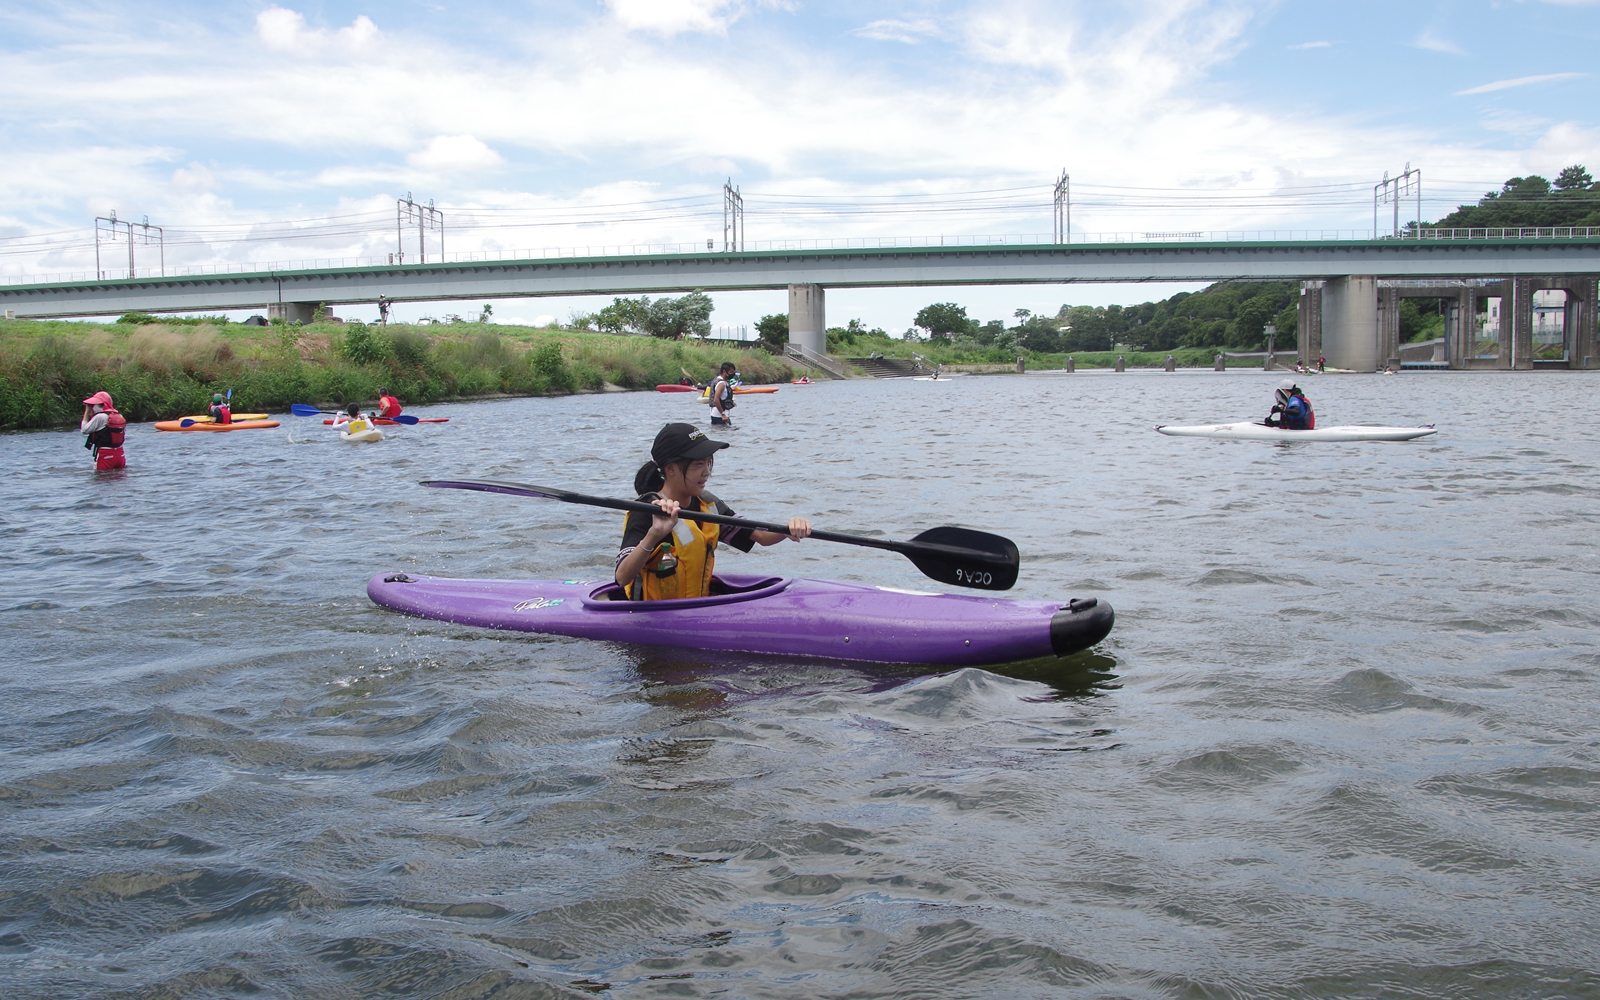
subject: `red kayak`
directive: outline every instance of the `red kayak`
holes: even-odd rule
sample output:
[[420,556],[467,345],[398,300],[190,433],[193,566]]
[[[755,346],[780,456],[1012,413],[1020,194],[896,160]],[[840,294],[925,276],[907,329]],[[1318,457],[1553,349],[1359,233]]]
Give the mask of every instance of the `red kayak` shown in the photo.
[[[448,422],[450,418],[418,418],[418,423],[439,423]],[[375,423],[379,425],[399,425],[400,422],[386,418],[377,418]],[[326,425],[331,425],[335,422],[331,417],[322,421]]]
[[655,389],[660,392],[699,392],[703,391],[700,387],[678,384],[658,384]]

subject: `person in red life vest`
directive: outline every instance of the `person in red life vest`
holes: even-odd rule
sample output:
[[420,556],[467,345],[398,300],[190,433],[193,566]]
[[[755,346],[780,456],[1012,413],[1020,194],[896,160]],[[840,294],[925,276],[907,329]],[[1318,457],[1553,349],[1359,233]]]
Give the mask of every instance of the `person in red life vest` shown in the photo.
[[231,424],[231,409],[227,402],[222,394],[214,394],[207,411],[215,424]]
[[84,400],[84,411],[79,430],[86,436],[85,448],[90,449],[96,460],[96,469],[100,471],[126,468],[123,448],[126,423],[125,417],[115,410],[111,396],[103,390]]
[[397,398],[391,395],[388,388],[381,388],[378,390],[380,397],[378,407],[374,414],[375,418],[390,419],[401,414],[402,408]]

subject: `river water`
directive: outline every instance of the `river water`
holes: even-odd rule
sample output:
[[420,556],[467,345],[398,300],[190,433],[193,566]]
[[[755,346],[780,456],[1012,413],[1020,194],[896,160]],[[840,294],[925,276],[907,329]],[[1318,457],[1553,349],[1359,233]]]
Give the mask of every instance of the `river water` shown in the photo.
[[[95,475],[73,432],[0,436],[0,636],[0,993],[7,997],[1094,997],[1600,997],[1600,750],[1596,580],[1600,454],[1590,373],[1443,373],[1307,378],[1321,423],[1439,424],[1438,438],[1407,443],[1282,445],[1163,438],[1153,424],[1243,419],[1265,413],[1276,378],[1249,373],[1139,373],[820,384],[742,400],[711,486],[743,514],[900,538],[948,522],[1011,536],[1023,552],[1016,597],[1102,596],[1118,609],[1116,630],[1096,649],[1065,660],[950,672],[634,647],[479,630],[405,618],[370,605],[363,584],[373,572],[565,579],[609,576],[622,518],[608,511],[415,486],[424,477],[502,478],[622,496],[661,422],[705,414],[681,395],[613,394],[439,406],[451,423],[402,429],[377,446],[345,446],[312,420],[223,435],[131,431],[126,474]],[[723,554],[723,567],[936,589],[900,556],[820,542]]]

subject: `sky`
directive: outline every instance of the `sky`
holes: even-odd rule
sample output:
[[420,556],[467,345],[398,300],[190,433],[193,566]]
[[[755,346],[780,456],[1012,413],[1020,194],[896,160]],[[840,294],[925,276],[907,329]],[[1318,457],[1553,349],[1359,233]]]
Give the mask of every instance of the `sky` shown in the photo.
[[[411,197],[443,212],[446,252],[723,242],[722,185],[731,181],[744,197],[746,242],[1050,234],[1053,184],[1070,174],[1074,240],[1104,233],[1372,230],[1372,185],[1409,167],[1422,171],[1423,219],[1432,220],[1519,175],[1553,176],[1575,162],[1600,175],[1600,0],[1249,2],[1227,0],[902,2],[779,0],[544,0],[540,2],[240,2],[48,3],[11,0],[0,9],[0,275],[93,272],[96,215],[162,226],[167,265],[376,258],[397,250],[396,199]],[[1145,302],[1191,286],[1162,284],[829,290],[828,320],[903,330],[923,304],[956,300],[980,321],[1074,305]],[[715,294],[717,327],[735,327],[788,308],[784,291]],[[605,298],[493,300],[497,320],[535,322],[598,309]],[[398,318],[479,312],[476,303],[401,304]],[[341,307],[347,318],[373,319],[374,307]]]

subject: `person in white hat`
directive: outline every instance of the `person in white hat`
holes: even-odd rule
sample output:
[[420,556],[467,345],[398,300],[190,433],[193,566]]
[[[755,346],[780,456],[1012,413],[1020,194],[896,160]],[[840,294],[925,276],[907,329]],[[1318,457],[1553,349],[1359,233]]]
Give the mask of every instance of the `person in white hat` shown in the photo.
[[1274,393],[1274,404],[1270,413],[1264,422],[1268,426],[1288,430],[1307,430],[1314,429],[1315,419],[1312,405],[1292,379],[1284,379]]

